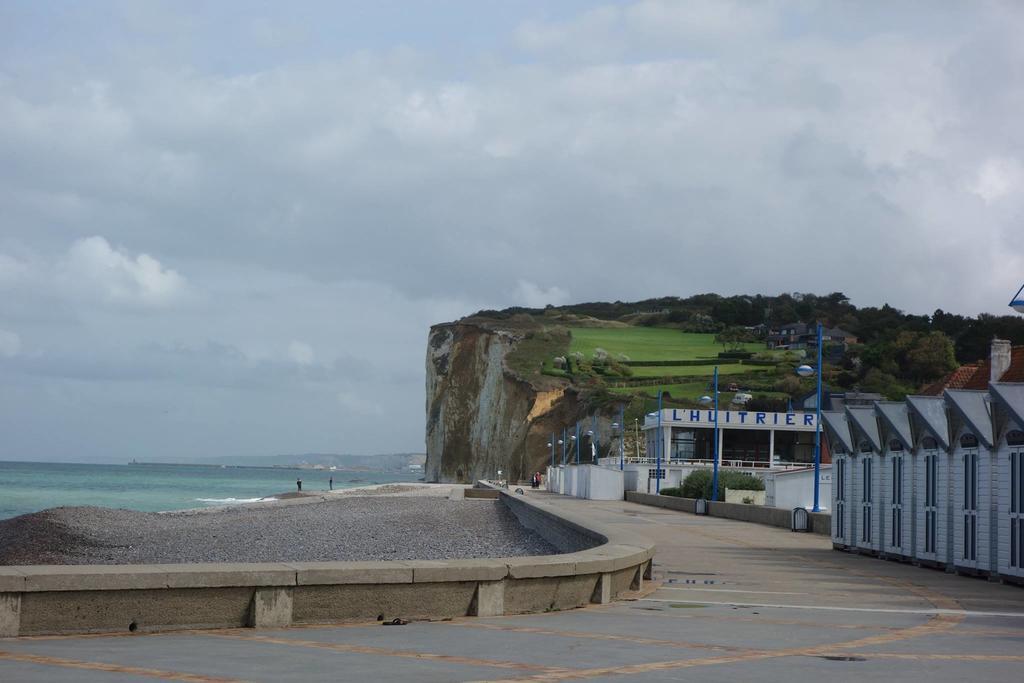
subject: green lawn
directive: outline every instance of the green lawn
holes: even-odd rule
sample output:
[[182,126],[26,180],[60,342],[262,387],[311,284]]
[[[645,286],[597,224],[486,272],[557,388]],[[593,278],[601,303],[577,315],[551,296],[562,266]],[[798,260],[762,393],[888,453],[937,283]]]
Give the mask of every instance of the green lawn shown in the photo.
[[[709,377],[713,376],[713,364],[704,366],[637,366],[632,368],[632,377],[663,377],[682,376]],[[719,365],[719,375],[762,372],[773,369],[765,366],[751,366],[734,363],[732,364]]]
[[[632,360],[666,360],[715,359],[718,353],[724,350],[722,345],[715,342],[713,334],[685,333],[674,329],[641,327],[619,328],[575,328],[570,328],[572,336],[569,352],[580,352],[591,358],[595,349],[600,347],[612,354],[625,354]],[[764,344],[760,343],[743,344],[744,350],[757,352],[764,350]],[[663,375],[668,373],[658,372]]]

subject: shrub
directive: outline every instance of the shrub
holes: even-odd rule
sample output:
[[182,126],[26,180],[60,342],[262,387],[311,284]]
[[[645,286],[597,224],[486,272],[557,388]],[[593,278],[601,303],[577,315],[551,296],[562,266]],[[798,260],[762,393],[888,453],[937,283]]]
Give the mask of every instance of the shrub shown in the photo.
[[683,497],[683,491],[681,487],[667,487],[660,490],[661,495],[677,497]]
[[[734,470],[720,469],[718,483],[718,501],[724,500],[726,488],[737,490],[764,490],[764,483],[758,478],[750,474]],[[682,497],[711,499],[711,493],[713,473],[711,469],[700,469],[694,471],[686,477],[681,488]]]
[[684,480],[681,488],[683,493],[683,497],[690,498],[709,498],[712,481],[712,471],[709,469],[699,469],[690,473]]

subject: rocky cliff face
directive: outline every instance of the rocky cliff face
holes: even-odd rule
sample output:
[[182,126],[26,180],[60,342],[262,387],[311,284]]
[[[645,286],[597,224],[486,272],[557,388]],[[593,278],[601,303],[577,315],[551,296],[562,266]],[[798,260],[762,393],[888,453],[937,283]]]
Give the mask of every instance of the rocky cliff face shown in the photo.
[[576,391],[567,381],[549,377],[525,379],[508,367],[507,359],[529,333],[480,323],[460,321],[433,326],[429,335],[426,363],[426,480],[431,481],[472,481],[479,478],[495,478],[499,469],[510,480],[526,478],[534,471],[543,470],[550,460],[550,450],[547,446],[551,433],[582,418],[584,410]]

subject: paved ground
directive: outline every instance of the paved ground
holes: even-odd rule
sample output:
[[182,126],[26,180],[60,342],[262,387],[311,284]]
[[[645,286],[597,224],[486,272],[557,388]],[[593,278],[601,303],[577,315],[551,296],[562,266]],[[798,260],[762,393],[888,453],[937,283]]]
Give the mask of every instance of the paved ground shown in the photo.
[[0,639],[0,680],[5,681],[335,681],[493,681],[497,680],[776,681],[810,680],[849,681],[878,677],[907,681],[1019,680],[1024,662],[1024,589],[831,551],[827,538],[618,502],[595,503],[563,499],[561,504],[586,511],[604,522],[635,530],[658,542],[655,591],[630,601],[560,613],[388,626],[364,624],[266,631],[243,630],[178,633],[161,635]]

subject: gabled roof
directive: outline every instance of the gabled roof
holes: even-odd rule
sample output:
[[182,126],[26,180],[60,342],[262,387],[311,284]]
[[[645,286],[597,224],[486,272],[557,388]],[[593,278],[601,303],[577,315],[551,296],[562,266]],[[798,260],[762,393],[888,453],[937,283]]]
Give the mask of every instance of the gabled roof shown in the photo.
[[970,364],[961,366],[941,379],[927,386],[921,390],[921,395],[932,396],[941,396],[944,389],[961,389],[971,382],[983,363],[980,362]]
[[874,449],[880,452],[882,448],[874,409],[869,407],[847,407],[846,411],[853,423],[868,439]]
[[909,410],[905,402],[875,402],[875,409],[896,436],[906,450],[912,450],[914,446],[910,425]]
[[[923,395],[940,396],[945,389],[987,390],[991,377],[991,358],[962,366],[921,391]],[[1011,349],[1010,366],[997,380],[1001,382],[1024,382],[1024,346],[1016,346]]]
[[949,447],[948,417],[946,411],[946,402],[942,397],[930,396],[907,396],[906,400],[913,413],[917,415],[931,435],[945,448]]
[[844,412],[828,411],[821,412],[823,423],[827,430],[839,440],[845,450],[850,453],[856,452],[850,432],[846,414]]
[[987,403],[988,392],[984,391],[960,390],[947,390],[943,393],[954,409],[965,422],[972,433],[988,447],[992,447],[992,426],[991,415]]
[[997,382],[990,385],[991,395],[1003,406],[1004,406],[1018,426],[1024,428],[1024,384],[1020,383],[1009,383]]

